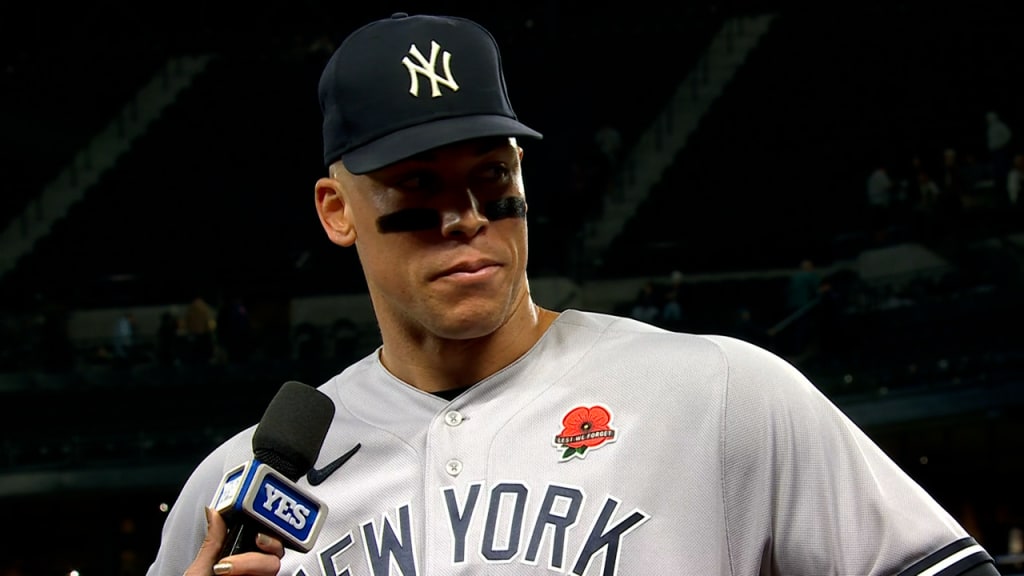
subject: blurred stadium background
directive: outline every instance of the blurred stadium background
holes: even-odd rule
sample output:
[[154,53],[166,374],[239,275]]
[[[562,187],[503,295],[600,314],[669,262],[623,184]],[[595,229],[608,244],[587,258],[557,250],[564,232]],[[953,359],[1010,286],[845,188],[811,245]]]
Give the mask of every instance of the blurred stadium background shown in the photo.
[[[505,5],[450,0],[365,3],[292,2],[237,8],[187,0],[164,6],[102,2],[6,5],[1,9],[3,192],[0,196],[0,501],[8,519],[0,575],[142,575],[155,552],[164,513],[190,470],[218,441],[255,422],[281,383],[292,378],[316,385],[379,343],[355,254],[327,242],[312,204],[313,182],[323,173],[316,87],[320,69],[340,39],[361,23],[396,11],[464,14],[491,29],[501,45],[513,104],[520,118],[546,135],[525,151],[533,285],[541,304],[649,316],[669,329],[733,334],[757,341],[795,363],[998,556],[1005,574],[1021,571],[1024,512],[1020,492],[1024,391],[1021,267],[1024,250],[1024,215],[1007,195],[1007,159],[1024,152],[1024,70],[1020,14],[1007,3],[980,1],[946,6],[912,0],[814,5],[770,1],[635,3],[526,0]],[[1014,132],[1008,149],[990,150],[986,119],[993,112]],[[891,184],[888,206],[870,205],[866,187],[881,167]],[[677,302],[679,315],[663,315],[668,300]],[[923,201],[933,181],[939,204]]]

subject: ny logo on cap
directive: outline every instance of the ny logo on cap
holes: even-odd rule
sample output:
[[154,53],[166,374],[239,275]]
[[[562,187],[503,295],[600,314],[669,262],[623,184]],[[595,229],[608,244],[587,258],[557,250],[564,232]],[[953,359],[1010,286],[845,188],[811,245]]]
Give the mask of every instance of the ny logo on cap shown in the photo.
[[452,75],[450,67],[451,53],[447,51],[443,51],[442,61],[444,76],[439,75],[436,70],[437,57],[441,47],[435,41],[431,41],[430,60],[426,59],[413,43],[408,53],[419,62],[418,66],[407,56],[403,58],[402,62],[408,70],[410,75],[410,94],[419,97],[419,73],[430,80],[431,86],[431,97],[436,98],[442,96],[439,85],[443,84],[453,91],[458,91],[459,87]]

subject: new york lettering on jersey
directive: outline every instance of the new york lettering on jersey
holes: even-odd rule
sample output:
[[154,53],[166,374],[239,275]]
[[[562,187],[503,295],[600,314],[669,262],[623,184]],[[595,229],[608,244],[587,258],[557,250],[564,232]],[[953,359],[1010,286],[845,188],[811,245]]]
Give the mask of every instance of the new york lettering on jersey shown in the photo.
[[[615,576],[622,573],[618,569],[623,540],[646,522],[650,516],[637,508],[624,513],[622,502],[608,495],[594,517],[582,517],[584,494],[580,488],[550,484],[537,496],[523,483],[502,483],[489,488],[476,482],[461,496],[453,489],[446,489],[442,495],[450,529],[450,567],[519,563],[530,566],[543,565],[555,573],[580,576],[591,575]],[[355,526],[341,538],[310,553],[296,574],[336,576],[408,576],[426,573],[414,553],[413,526],[421,524],[413,519],[412,505],[405,505],[381,515],[381,520]],[[578,546],[569,546],[569,530],[583,530],[586,536]],[[526,502],[537,497],[542,503],[537,513],[527,517]],[[322,572],[311,572],[309,565],[313,555]],[[469,524],[482,521],[483,530],[471,531]]]

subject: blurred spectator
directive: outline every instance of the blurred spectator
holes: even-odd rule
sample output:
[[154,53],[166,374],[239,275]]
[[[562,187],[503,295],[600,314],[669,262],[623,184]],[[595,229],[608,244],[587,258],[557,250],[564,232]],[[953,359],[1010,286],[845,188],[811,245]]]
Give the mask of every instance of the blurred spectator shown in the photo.
[[176,365],[180,359],[181,348],[180,343],[183,336],[183,327],[181,321],[175,311],[172,309],[165,311],[161,316],[157,336],[157,358],[159,363],[166,366]]
[[184,316],[185,345],[182,359],[187,363],[197,363],[201,364],[210,362],[213,358],[215,347],[215,320],[213,310],[202,297],[196,296],[186,309]]
[[728,330],[727,334],[745,341],[766,347],[771,348],[771,343],[766,328],[755,321],[752,310],[745,306],[739,306],[735,311],[733,321]]
[[876,234],[883,232],[889,226],[890,207],[893,200],[893,182],[886,167],[879,165],[870,174],[866,183],[866,197],[868,213],[868,223],[870,231]]
[[912,223],[916,239],[925,242],[930,242],[936,237],[938,228],[937,217],[938,204],[942,191],[926,170],[922,169],[916,174],[917,182],[917,197],[913,206],[912,217]]
[[894,195],[895,217],[900,224],[906,224],[912,218],[914,211],[921,199],[920,175],[925,169],[920,155],[913,153],[908,163],[898,174],[898,181],[894,186]]
[[918,209],[928,212],[935,210],[942,192],[938,185],[926,170],[920,170],[917,175],[918,202],[917,205]]
[[668,286],[664,293],[662,307],[660,316],[663,326],[670,329],[675,330],[682,328],[684,321],[684,313],[681,300],[683,296],[682,289],[683,274],[680,271],[676,270],[671,273]]
[[302,365],[306,367],[311,366],[319,366],[324,359],[325,345],[323,330],[319,327],[309,322],[301,323],[296,329],[292,341],[294,350],[293,357]]
[[1001,209],[1000,214],[1002,233],[1012,233],[1020,231],[1022,227],[1024,208],[1024,203],[1020,199],[1022,188],[1024,184],[1024,153],[1018,153],[1013,158],[1011,167],[1006,177],[1006,190],[999,204]]
[[675,289],[669,288],[663,292],[661,311],[657,323],[663,327],[672,330],[678,330],[682,328],[683,324],[683,315],[679,292]]
[[334,322],[331,329],[331,334],[333,346],[333,355],[334,359],[344,362],[349,362],[355,360],[358,354],[359,334],[358,326],[351,320],[347,318],[341,318]]
[[630,314],[632,318],[651,323],[659,323],[661,312],[661,307],[656,295],[654,284],[651,282],[646,282],[637,295],[632,306]]
[[817,300],[822,286],[821,278],[812,259],[801,260],[799,268],[790,278],[787,293],[787,311],[792,312],[798,311]]
[[249,313],[240,298],[235,297],[227,300],[220,308],[218,312],[216,327],[217,342],[225,355],[226,362],[238,363],[246,361],[248,357],[250,344],[250,331],[251,327]]
[[669,276],[669,288],[672,290],[681,291],[683,286],[684,274],[679,270],[673,270]]
[[938,230],[942,237],[940,239],[955,243],[960,237],[960,228],[962,221],[964,196],[968,192],[958,155],[955,149],[950,148],[943,151],[942,180],[940,184],[940,193],[936,207]]
[[786,293],[786,306],[787,318],[791,322],[783,328],[782,352],[793,354],[803,354],[811,342],[816,317],[813,308],[819,301],[821,294],[826,287],[812,259],[806,258],[800,262],[799,268],[790,278]]
[[1007,200],[1011,209],[1017,210],[1020,205],[1019,199],[1022,188],[1024,184],[1024,154],[1018,154],[1014,156],[1012,167],[1007,176]]
[[112,350],[112,359],[115,363],[124,364],[132,364],[137,358],[137,352],[136,331],[137,325],[136,318],[133,312],[127,311],[118,317],[115,323],[111,344]]
[[1024,530],[1016,526],[1011,528],[1008,532],[1007,553],[1013,555],[1019,555],[1024,554]]
[[1006,178],[1010,168],[1012,131],[995,112],[988,112],[986,116],[987,130],[987,145],[992,167],[992,177],[997,195],[1002,196],[1005,192]]

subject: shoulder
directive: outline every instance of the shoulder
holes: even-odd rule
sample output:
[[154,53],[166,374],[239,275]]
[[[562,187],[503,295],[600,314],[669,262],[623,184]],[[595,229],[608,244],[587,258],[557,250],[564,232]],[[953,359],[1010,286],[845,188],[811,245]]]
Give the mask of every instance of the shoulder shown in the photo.
[[362,388],[365,382],[381,378],[381,366],[378,359],[380,347],[352,363],[330,378],[318,385],[317,389],[332,398],[338,398],[340,394],[344,394],[352,391],[353,387]]
[[595,346],[601,348],[625,346],[624,350],[631,352],[646,352],[644,356],[652,356],[675,362],[681,359],[692,360],[695,354],[707,361],[717,361],[725,364],[769,362],[780,366],[787,365],[783,359],[764,348],[750,342],[729,336],[713,334],[699,334],[667,330],[632,318],[601,313],[566,310],[557,320],[556,325],[560,331],[569,336],[589,335],[594,341]]
[[557,322],[556,343],[562,355],[569,358],[578,353],[589,358],[583,363],[597,366],[604,370],[620,369],[648,380],[684,384],[687,390],[692,390],[695,384],[705,388],[760,388],[778,386],[784,390],[809,386],[807,380],[797,369],[775,353],[756,344],[730,336],[711,334],[697,334],[667,330],[630,318],[598,313],[570,310],[562,313]]
[[730,418],[778,418],[783,414],[801,413],[805,416],[813,413],[832,412],[835,408],[833,404],[809,378],[797,367],[776,353],[758,345],[733,337],[712,335],[704,337],[720,351],[724,369]]
[[573,335],[582,335],[586,334],[606,339],[613,338],[629,340],[636,339],[677,339],[692,336],[681,332],[675,332],[629,317],[597,312],[569,309],[560,313],[552,327],[556,333],[561,332]]
[[582,351],[589,350],[589,354],[603,354],[608,359],[633,357],[639,354],[653,361],[665,361],[674,363],[689,353],[718,355],[718,348],[714,343],[699,335],[667,330],[633,318],[602,313],[566,310],[559,317],[545,338],[557,345]]

